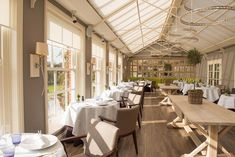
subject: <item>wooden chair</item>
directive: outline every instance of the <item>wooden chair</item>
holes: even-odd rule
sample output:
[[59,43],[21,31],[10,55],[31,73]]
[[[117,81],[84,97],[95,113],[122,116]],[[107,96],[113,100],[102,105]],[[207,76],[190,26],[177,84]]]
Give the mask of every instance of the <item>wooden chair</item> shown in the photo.
[[[90,124],[88,128],[88,132],[86,136],[76,136],[62,139],[61,141],[65,148],[65,143],[68,142],[84,138],[86,137],[86,139],[84,143],[85,145],[85,149],[83,154],[80,154],[72,157],[108,157],[112,155],[116,152],[117,152],[117,141],[119,133],[119,129],[116,127],[110,124],[100,121],[93,119],[92,119]],[[67,155],[67,150],[66,153]]]
[[119,134],[119,142],[120,138],[122,138],[131,135],[133,136],[133,139],[135,146],[136,153],[138,154],[138,150],[136,134],[136,123],[139,111],[139,106],[134,106],[131,108],[122,108],[118,109],[117,114],[116,120],[114,121],[102,116],[99,116],[99,118],[103,121],[111,122],[115,124],[114,125],[120,129]]
[[231,93],[231,94],[235,94],[235,88],[232,88]]
[[225,93],[225,89],[226,89],[225,85],[217,85],[217,86],[220,90],[221,94],[224,94]]

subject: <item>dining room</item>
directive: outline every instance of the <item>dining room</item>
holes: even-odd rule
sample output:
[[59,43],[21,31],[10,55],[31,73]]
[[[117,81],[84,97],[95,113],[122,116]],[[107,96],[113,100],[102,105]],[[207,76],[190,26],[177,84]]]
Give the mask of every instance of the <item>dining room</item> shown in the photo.
[[0,0],[0,157],[77,157],[81,156],[118,157],[195,157],[199,156],[212,157],[226,156],[231,157],[235,156],[235,32],[235,0],[121,0],[24,0]]

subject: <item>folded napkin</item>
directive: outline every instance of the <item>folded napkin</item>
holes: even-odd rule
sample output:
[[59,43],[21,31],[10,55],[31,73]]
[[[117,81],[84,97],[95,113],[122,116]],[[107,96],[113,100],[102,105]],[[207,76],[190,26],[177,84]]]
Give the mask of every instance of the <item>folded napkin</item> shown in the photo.
[[36,135],[30,135],[23,140],[20,145],[20,146],[26,148],[27,150],[27,148],[31,150],[41,149],[46,147],[51,144],[50,143],[50,142],[45,136],[38,134],[34,134]]

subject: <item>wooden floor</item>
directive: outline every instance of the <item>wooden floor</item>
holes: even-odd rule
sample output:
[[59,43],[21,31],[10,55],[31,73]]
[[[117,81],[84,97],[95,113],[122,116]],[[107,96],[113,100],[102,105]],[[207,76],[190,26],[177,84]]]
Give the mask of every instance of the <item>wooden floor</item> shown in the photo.
[[[176,117],[176,116],[171,107],[169,106],[160,106],[159,103],[164,97],[159,97],[158,93],[146,93],[145,95],[143,116],[142,121],[142,128],[137,130],[137,137],[139,148],[139,154],[137,155],[135,154],[135,150],[133,142],[132,136],[127,137],[122,139],[119,144],[119,157],[136,157],[134,156],[143,157],[180,157],[182,154],[191,152],[195,147],[195,146],[191,140],[187,135],[183,129],[168,129],[165,125]],[[224,137],[220,139],[220,142],[231,152],[235,155],[235,127],[224,136]],[[74,147],[68,144],[67,149],[70,155],[69,156],[82,152],[82,147]]]

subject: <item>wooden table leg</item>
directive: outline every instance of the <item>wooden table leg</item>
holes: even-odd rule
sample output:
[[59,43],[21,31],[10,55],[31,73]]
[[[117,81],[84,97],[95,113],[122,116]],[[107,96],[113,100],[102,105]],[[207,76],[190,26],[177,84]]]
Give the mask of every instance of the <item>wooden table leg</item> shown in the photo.
[[208,141],[207,153],[206,157],[217,157],[218,140],[218,126],[208,126],[208,130],[209,134]]

